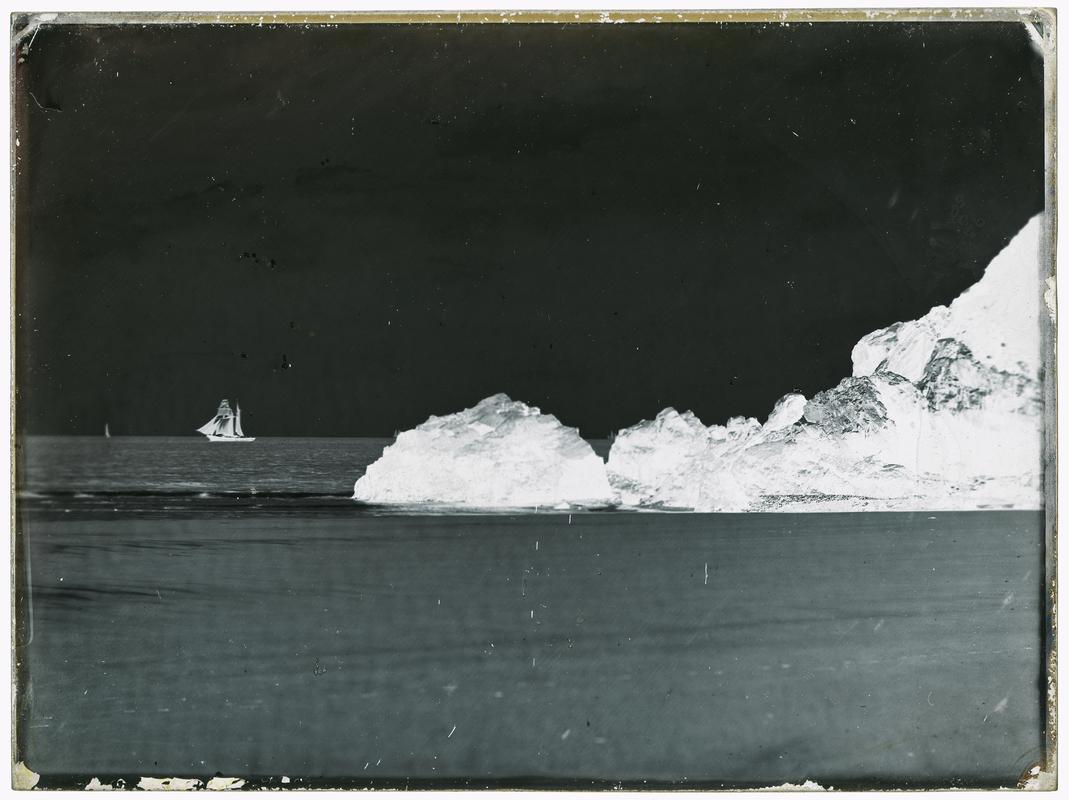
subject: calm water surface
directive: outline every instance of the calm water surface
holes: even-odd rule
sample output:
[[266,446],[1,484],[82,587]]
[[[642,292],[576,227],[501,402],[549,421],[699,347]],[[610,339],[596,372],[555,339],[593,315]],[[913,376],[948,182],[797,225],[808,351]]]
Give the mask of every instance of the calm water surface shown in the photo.
[[29,437],[22,448],[25,489],[40,493],[86,493],[101,492],[147,494],[265,494],[351,496],[353,483],[393,439],[317,438],[260,438],[250,443],[211,443],[201,437]]
[[74,777],[234,775],[278,782],[283,775],[348,785],[403,785],[405,779],[574,785],[571,781],[671,782],[694,786],[779,784],[783,782],[1008,785],[1042,755],[1040,613],[1043,514],[1030,512],[899,514],[500,514],[444,516],[379,513],[348,501],[353,482],[390,440],[263,439],[246,446],[189,439],[30,439],[20,451],[19,545],[29,576],[22,584],[20,755],[46,782],[76,784]]

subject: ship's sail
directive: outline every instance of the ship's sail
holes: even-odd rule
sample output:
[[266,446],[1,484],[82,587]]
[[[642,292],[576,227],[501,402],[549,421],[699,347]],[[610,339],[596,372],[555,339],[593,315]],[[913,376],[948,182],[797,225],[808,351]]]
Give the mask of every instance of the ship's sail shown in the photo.
[[197,430],[204,435],[217,436],[233,436],[233,417],[228,400],[224,399],[221,402],[216,414],[213,419]]
[[201,427],[197,429],[197,432],[206,435],[214,435],[218,433],[218,428],[220,417],[216,417]]
[[198,432],[207,436],[213,441],[228,440],[253,441],[252,437],[247,437],[242,430],[240,416],[240,407],[236,406],[233,411],[225,398],[220,404],[216,414],[209,422],[197,429]]

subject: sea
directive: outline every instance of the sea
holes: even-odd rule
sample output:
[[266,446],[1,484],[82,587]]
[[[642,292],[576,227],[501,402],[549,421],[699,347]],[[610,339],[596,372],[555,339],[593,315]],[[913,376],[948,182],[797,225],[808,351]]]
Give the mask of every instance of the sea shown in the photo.
[[825,787],[1011,786],[1044,755],[1044,516],[1040,511],[725,514],[534,511],[451,515],[363,506],[351,500],[352,486],[390,439],[262,438],[247,444],[213,444],[197,437],[27,437],[17,441],[16,588],[17,758],[40,776],[39,787],[133,786],[147,778],[240,778],[250,787],[743,788],[813,781]]

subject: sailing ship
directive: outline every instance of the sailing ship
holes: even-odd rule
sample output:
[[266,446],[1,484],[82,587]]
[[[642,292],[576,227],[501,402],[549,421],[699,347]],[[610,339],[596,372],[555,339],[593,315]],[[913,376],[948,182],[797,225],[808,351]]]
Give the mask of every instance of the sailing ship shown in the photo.
[[110,429],[109,425],[107,422],[105,425],[104,434],[105,438],[111,438]]
[[236,403],[235,410],[231,410],[228,400],[222,399],[216,414],[208,423],[196,430],[203,434],[212,442],[249,442],[254,441],[256,437],[246,437],[242,429],[240,405]]

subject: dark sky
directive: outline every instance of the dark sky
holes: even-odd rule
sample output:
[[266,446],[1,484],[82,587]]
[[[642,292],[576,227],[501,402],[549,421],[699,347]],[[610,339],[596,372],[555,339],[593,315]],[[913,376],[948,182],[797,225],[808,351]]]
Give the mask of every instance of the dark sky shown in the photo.
[[496,25],[289,27],[45,26],[15,73],[20,165],[17,229],[19,423],[25,433],[100,433],[106,420],[116,434],[188,434],[210,417],[221,397],[240,398],[250,435],[388,434],[502,391],[541,407],[595,438],[672,406],[693,409],[707,424],[740,414],[764,418],[782,393],[825,389],[850,373],[850,348],[863,334],[953,299],[1043,203],[1042,63],[1021,25],[980,23],[876,24],[825,23],[781,25]]

